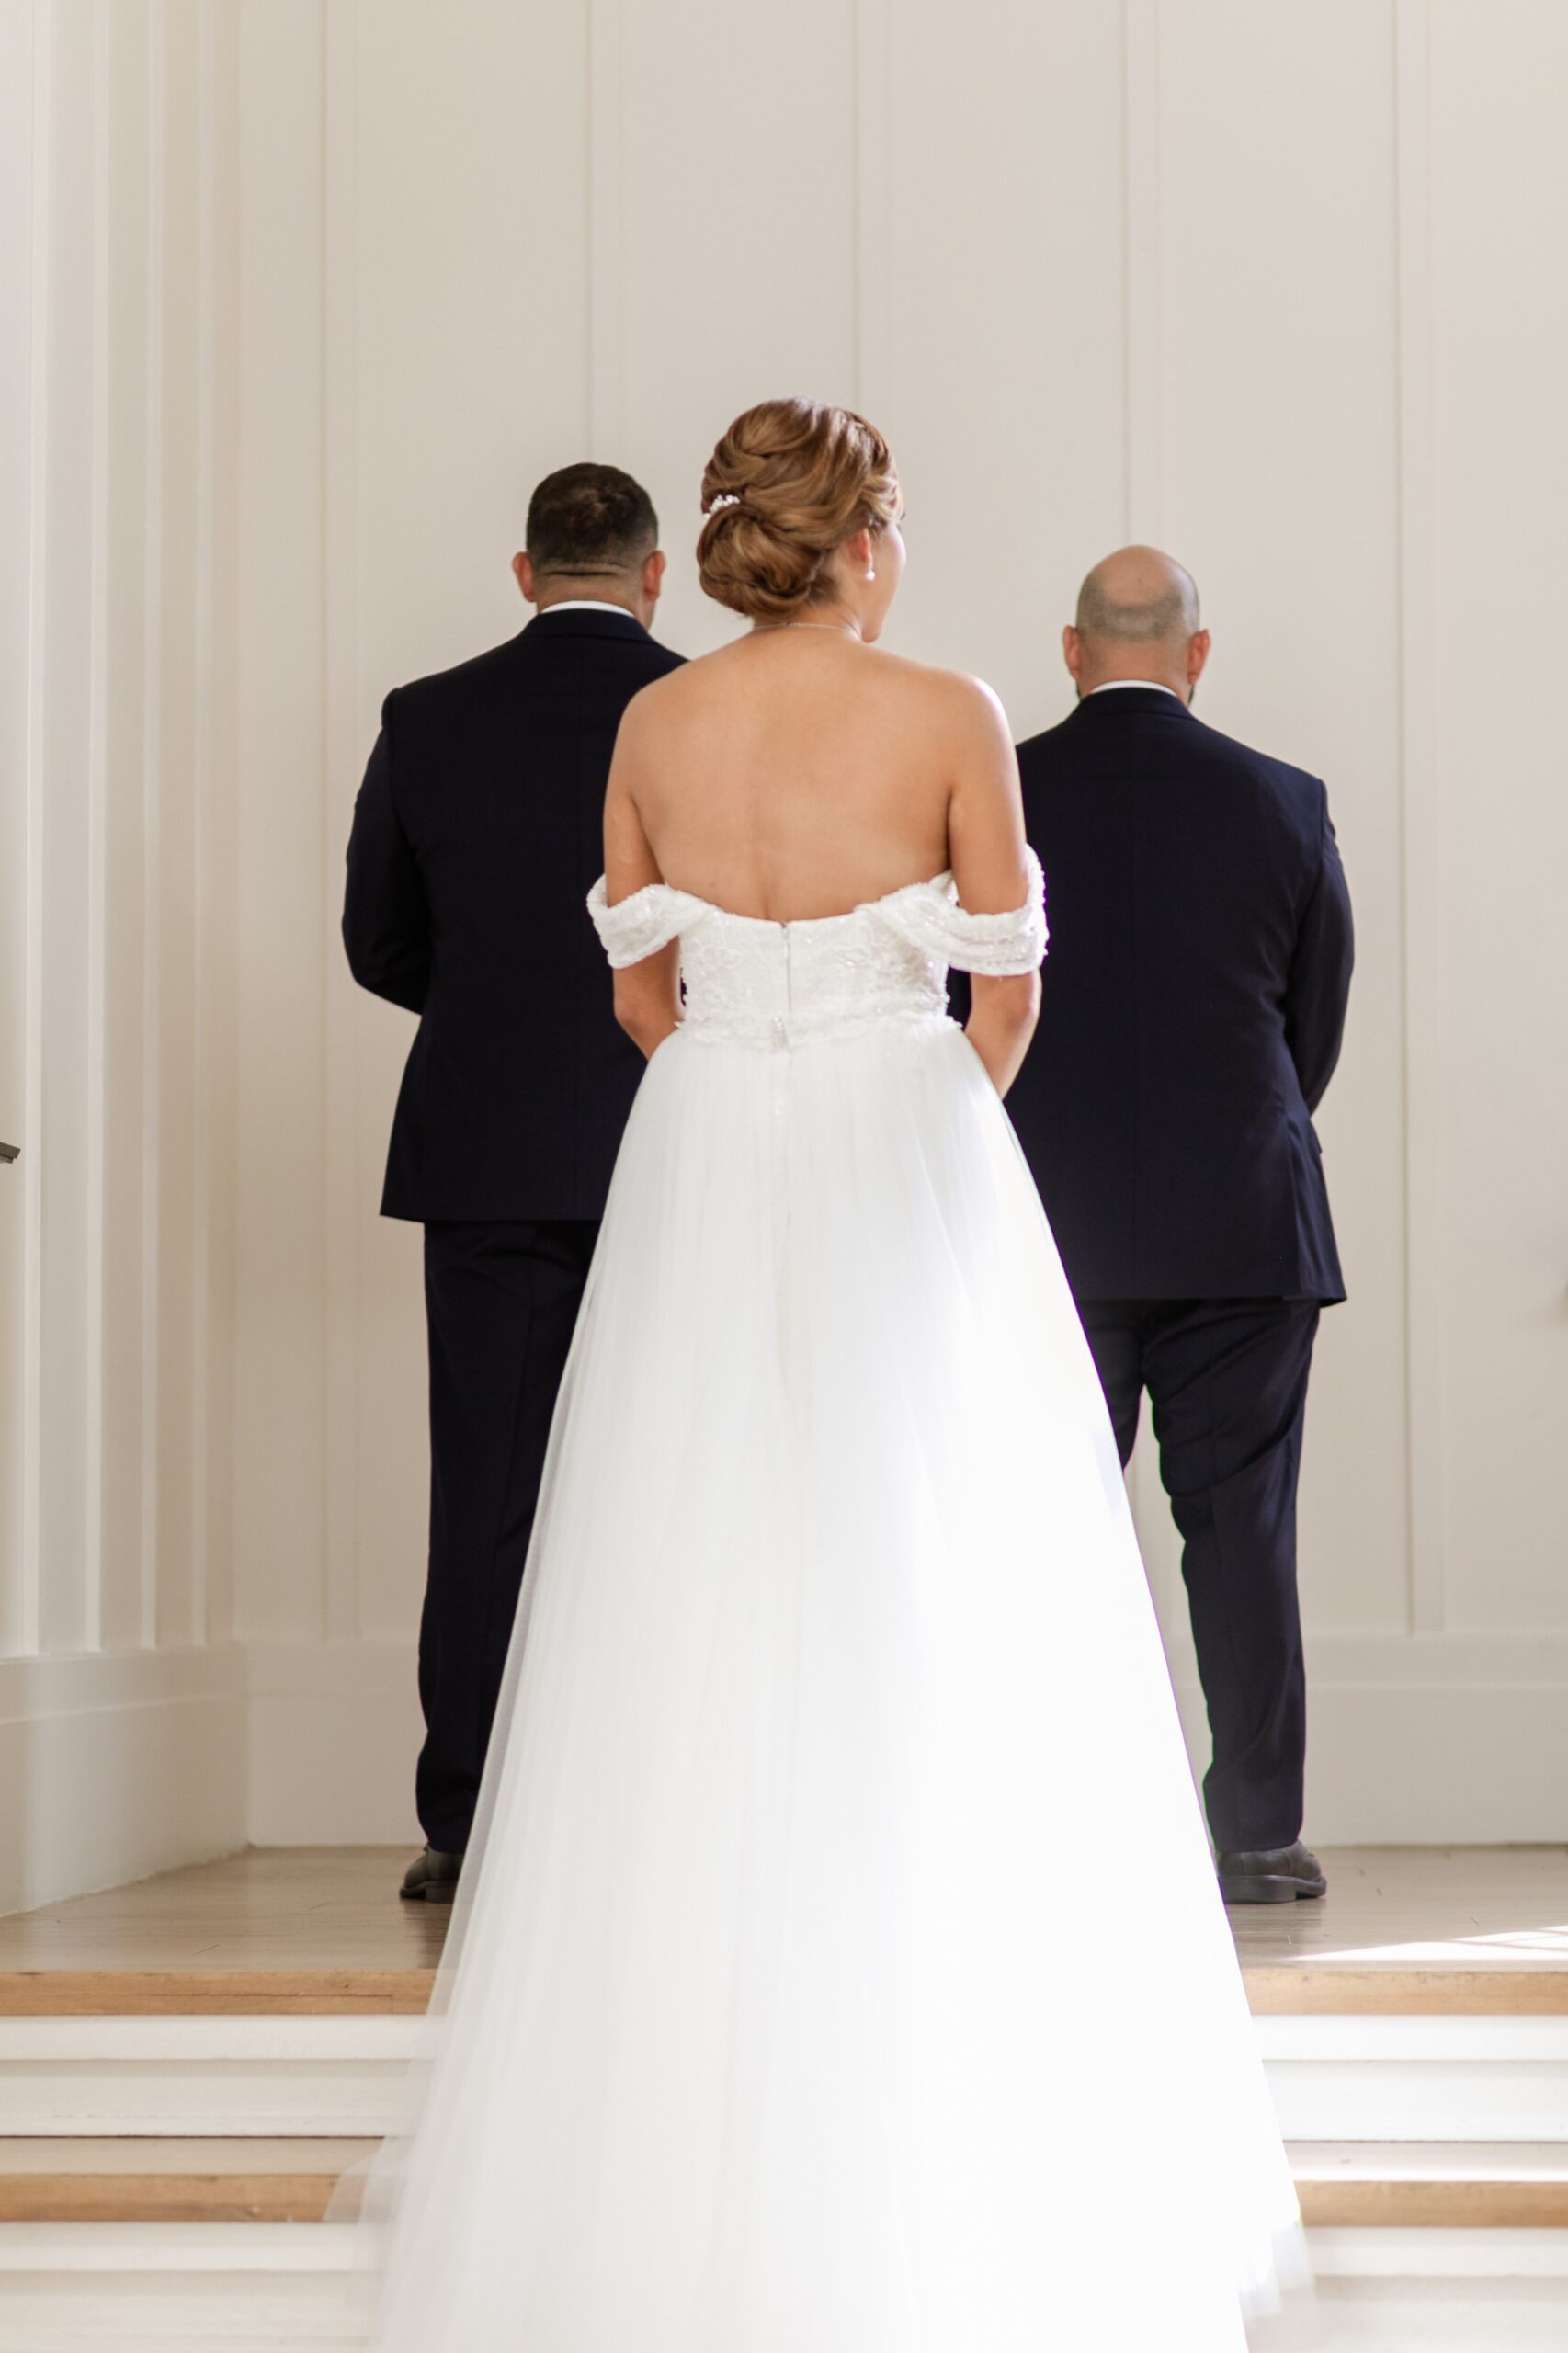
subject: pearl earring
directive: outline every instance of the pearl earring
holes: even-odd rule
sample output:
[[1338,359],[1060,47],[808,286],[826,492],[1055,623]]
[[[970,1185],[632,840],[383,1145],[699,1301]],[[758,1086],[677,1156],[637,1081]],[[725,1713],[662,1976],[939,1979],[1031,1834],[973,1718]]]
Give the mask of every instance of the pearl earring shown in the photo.
[[874,568],[869,568],[865,576],[868,582],[874,582],[876,575]]

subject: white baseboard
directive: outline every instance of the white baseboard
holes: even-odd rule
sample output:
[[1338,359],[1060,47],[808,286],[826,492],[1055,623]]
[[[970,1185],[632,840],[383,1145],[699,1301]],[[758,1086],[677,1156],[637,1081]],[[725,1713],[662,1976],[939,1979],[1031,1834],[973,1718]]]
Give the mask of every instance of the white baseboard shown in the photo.
[[239,1849],[247,1840],[246,1663],[242,1649],[226,1647],[11,1659],[0,1663],[0,1912],[27,1909]]
[[[1533,1635],[1460,1632],[1445,1635],[1320,1635],[1307,1639],[1308,1707],[1307,1836],[1326,1844],[1556,1844],[1568,1842],[1568,1643],[1557,1629]],[[1179,1657],[1176,1668],[1178,1699],[1196,1769],[1208,1760],[1208,1733],[1200,1692]]]
[[[253,1644],[0,1663],[0,1912],[34,1906],[256,1845],[416,1844],[412,1778],[421,1733],[412,1642]],[[1309,1646],[1309,1835],[1327,1844],[1568,1843],[1568,1645],[1562,1637],[1320,1637]],[[1184,1676],[1178,1691],[1198,1769],[1208,1751],[1201,1697]]]
[[422,1735],[412,1643],[351,1642],[322,1644],[253,1643],[250,1646],[250,1838],[256,1845],[418,1844],[420,1836],[414,1806],[414,1768]]
[[1373,1688],[1328,1685],[1309,1691],[1308,1824],[1325,1843],[1483,1845],[1568,1843],[1568,1684],[1483,1687],[1438,1684]]
[[[1494,1844],[1568,1842],[1568,1648],[1561,1640],[1460,1636],[1415,1640],[1394,1636],[1320,1637],[1309,1648],[1308,1834],[1326,1844]],[[254,1644],[251,1649],[251,1838],[257,1844],[403,1843],[418,1838],[411,1790],[420,1733],[413,1643]],[[1200,1692],[1184,1678],[1177,1688],[1196,1771],[1207,1762],[1208,1738]]]

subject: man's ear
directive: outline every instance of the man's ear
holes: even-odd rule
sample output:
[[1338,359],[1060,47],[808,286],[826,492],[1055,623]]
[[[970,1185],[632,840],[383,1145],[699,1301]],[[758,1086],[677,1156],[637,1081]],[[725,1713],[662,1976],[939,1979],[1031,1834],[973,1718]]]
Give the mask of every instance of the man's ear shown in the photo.
[[519,552],[512,559],[512,569],[522,596],[530,604],[536,602],[536,579],[531,560],[526,552]]
[[1062,642],[1064,665],[1074,680],[1080,679],[1083,665],[1082,639],[1076,626],[1070,624],[1063,627]]
[[667,560],[663,551],[655,549],[644,561],[642,577],[642,592],[651,606],[656,603],[661,593]]
[[1189,687],[1196,687],[1206,665],[1210,647],[1210,633],[1206,630],[1200,630],[1188,641],[1187,661],[1187,675]]

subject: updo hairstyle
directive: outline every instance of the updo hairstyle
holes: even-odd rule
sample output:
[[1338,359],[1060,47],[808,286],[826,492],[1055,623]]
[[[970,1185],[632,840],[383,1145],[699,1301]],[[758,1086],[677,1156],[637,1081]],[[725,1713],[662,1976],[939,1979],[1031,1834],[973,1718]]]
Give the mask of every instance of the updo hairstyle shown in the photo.
[[716,446],[702,478],[701,503],[706,518],[698,541],[699,575],[706,594],[753,620],[785,620],[828,591],[830,561],[837,549],[863,527],[879,532],[897,517],[902,508],[893,458],[884,439],[864,418],[845,409],[794,397],[760,403],[739,416]]

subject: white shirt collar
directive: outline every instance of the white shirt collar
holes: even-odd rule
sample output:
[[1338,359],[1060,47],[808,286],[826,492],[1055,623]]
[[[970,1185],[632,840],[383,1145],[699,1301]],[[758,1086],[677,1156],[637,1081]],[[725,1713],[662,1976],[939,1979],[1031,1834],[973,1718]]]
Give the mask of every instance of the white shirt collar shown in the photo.
[[1108,691],[1134,688],[1164,692],[1180,702],[1181,699],[1175,691],[1160,682],[1139,678],[1106,680],[1089,692],[1091,696]]
[[614,613],[635,620],[636,616],[624,605],[604,600],[587,599],[562,599],[541,608],[536,617],[543,618],[551,614],[585,609]]

